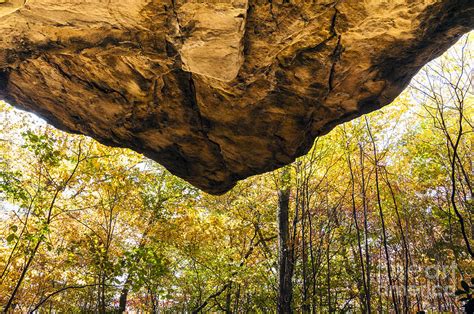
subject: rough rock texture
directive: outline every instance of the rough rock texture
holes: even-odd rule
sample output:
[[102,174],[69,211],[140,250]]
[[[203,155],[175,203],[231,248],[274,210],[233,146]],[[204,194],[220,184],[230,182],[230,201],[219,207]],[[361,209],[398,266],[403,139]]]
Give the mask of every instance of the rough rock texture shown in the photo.
[[36,112],[61,129],[89,135],[108,145],[129,147],[161,163],[172,172],[208,192],[217,194],[230,190],[237,180],[283,166],[308,151],[316,137],[329,131],[336,125],[390,103],[402,90],[422,65],[440,54],[474,26],[474,1],[470,0],[292,0],[286,1],[240,0],[30,0],[0,0],[0,97],[21,108]]

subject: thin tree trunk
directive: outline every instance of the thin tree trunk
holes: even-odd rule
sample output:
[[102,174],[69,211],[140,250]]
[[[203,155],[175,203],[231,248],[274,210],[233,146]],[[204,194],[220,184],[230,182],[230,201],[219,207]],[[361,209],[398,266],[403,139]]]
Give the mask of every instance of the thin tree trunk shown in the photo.
[[404,230],[402,224],[395,195],[395,194],[388,178],[387,172],[385,169],[385,180],[390,192],[392,199],[397,218],[397,224],[400,230],[402,240],[402,244],[404,249],[404,280],[403,303],[403,313],[408,313],[410,306],[409,296],[408,292],[409,284],[409,276],[408,272],[409,268],[409,250]]
[[328,199],[327,190],[327,186],[326,188],[326,195],[325,202],[326,200],[327,218],[327,246],[326,255],[327,271],[327,275],[326,279],[327,283],[327,296],[328,308],[328,312],[331,313],[333,312],[332,307],[331,284],[331,271],[330,254],[331,242],[332,220],[332,214]]
[[364,153],[362,145],[360,143],[359,147],[360,151],[361,184],[362,202],[363,206],[364,228],[365,254],[366,264],[365,262],[366,270],[367,294],[366,292],[367,299],[367,308],[370,313],[371,309],[371,267],[369,247],[368,240],[368,218],[367,199],[365,185],[364,157]]
[[301,204],[301,224],[302,222],[301,229],[302,253],[302,270],[303,288],[302,309],[303,313],[310,313],[310,308],[308,292],[308,273],[307,269],[308,257],[308,252],[306,237],[306,217],[309,216],[308,208],[308,187],[309,183],[306,175],[304,175],[300,198]]
[[384,216],[382,208],[380,192],[379,176],[378,163],[379,163],[377,153],[376,145],[371,131],[369,125],[367,118],[365,118],[368,133],[372,143],[374,161],[375,169],[375,177],[376,189],[377,201],[382,228],[382,233],[384,250],[387,263],[387,268],[390,290],[394,307],[395,313],[399,314],[399,311],[396,297],[394,287],[391,270],[391,264],[390,257],[388,249],[386,228]]
[[226,314],[230,314],[232,313],[231,309],[232,301],[232,283],[231,283],[227,291],[226,302],[226,306],[225,310]]
[[364,303],[365,303],[364,307],[363,312],[371,313],[371,310],[369,301],[370,297],[368,294],[369,292],[367,288],[367,283],[364,263],[363,256],[361,241],[360,229],[357,216],[355,197],[355,181],[349,149],[350,148],[346,147],[347,151],[347,158],[348,164],[351,180],[351,191],[352,209],[352,213],[355,225],[356,231],[359,258],[363,283],[364,293]]
[[121,291],[120,297],[119,300],[119,313],[124,313],[126,310],[127,300],[129,291],[127,287],[127,283],[129,279],[129,277],[128,275],[126,282],[126,284]]
[[289,225],[289,203],[290,191],[287,180],[284,177],[288,175],[288,169],[284,169],[282,175],[283,179],[282,185],[278,193],[278,217],[279,239],[279,283],[278,306],[278,313],[292,313],[291,307],[292,295],[292,261],[290,261]]

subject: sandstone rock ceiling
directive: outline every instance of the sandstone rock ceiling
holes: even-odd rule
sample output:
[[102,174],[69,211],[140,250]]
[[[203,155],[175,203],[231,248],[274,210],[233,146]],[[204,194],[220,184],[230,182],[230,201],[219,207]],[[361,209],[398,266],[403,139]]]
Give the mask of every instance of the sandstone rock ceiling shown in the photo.
[[86,134],[108,145],[132,148],[159,162],[172,172],[207,192],[217,194],[227,191],[240,179],[285,165],[308,151],[316,137],[328,132],[336,125],[390,103],[424,64],[440,54],[474,26],[474,0],[313,0],[266,1],[261,0],[36,0],[0,0],[0,97],[14,105],[37,113],[54,125],[66,131]]

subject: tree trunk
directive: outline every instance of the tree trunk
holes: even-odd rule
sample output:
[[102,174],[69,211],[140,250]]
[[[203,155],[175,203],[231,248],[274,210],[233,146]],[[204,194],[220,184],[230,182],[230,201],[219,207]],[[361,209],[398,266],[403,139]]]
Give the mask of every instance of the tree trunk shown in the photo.
[[126,310],[127,299],[129,290],[128,289],[124,287],[121,292],[120,298],[119,301],[119,313],[124,313]]
[[367,307],[368,313],[371,313],[371,266],[369,246],[368,237],[369,237],[368,224],[368,216],[367,199],[365,181],[365,176],[364,169],[365,171],[364,158],[364,150],[363,146],[359,143],[360,157],[360,164],[361,186],[361,195],[363,208],[364,228],[365,255],[366,277],[366,295]]
[[369,313],[371,312],[369,300],[370,299],[369,292],[367,286],[366,276],[362,249],[360,229],[358,222],[357,211],[356,207],[355,194],[355,183],[354,172],[352,166],[351,158],[348,146],[346,147],[347,151],[347,157],[348,165],[351,181],[351,188],[352,214],[355,226],[357,238],[358,251],[358,255],[360,262],[360,266],[364,292],[363,296],[363,300],[361,300],[361,304],[363,311]]
[[395,312],[397,314],[399,313],[396,294],[393,279],[392,279],[390,255],[388,247],[387,234],[385,220],[382,207],[380,187],[379,180],[379,163],[376,146],[375,140],[373,136],[370,128],[369,123],[367,118],[365,118],[366,127],[372,144],[374,162],[375,172],[375,177],[376,191],[377,201],[382,230],[382,236],[383,244],[387,265],[387,273],[389,281],[389,287]]
[[[279,239],[279,283],[278,306],[278,313],[291,313],[292,287],[292,279],[293,267],[290,255],[289,230],[289,205],[290,189],[285,183],[278,192],[278,217]],[[284,170],[283,177],[286,171]]]

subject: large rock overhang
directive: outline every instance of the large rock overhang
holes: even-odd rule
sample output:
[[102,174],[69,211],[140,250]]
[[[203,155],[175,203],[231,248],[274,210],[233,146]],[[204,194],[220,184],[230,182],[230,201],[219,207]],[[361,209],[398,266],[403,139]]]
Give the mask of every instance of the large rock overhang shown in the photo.
[[405,87],[422,66],[443,52],[474,26],[474,0],[405,0],[273,1],[223,0],[217,1],[183,0],[33,0],[2,0],[0,4],[0,97],[13,105],[37,113],[59,129],[88,135],[108,145],[132,148],[164,165],[168,170],[209,193],[220,194],[232,188],[238,180],[289,164],[310,149],[315,138],[330,131],[334,126],[389,104]]

